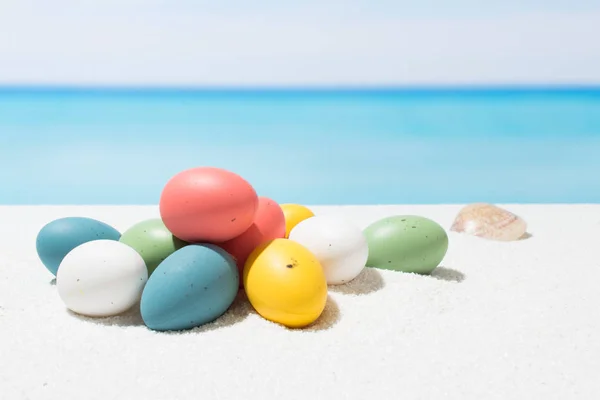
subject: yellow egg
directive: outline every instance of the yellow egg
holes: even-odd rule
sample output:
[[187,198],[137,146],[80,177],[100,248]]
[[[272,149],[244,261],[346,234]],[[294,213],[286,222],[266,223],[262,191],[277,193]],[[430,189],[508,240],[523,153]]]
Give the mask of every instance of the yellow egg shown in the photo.
[[300,328],[309,325],[318,319],[325,307],[327,299],[327,283],[323,269],[317,258],[305,247],[291,240],[281,238],[266,242],[255,249],[248,258],[244,266],[243,279],[244,285],[249,301],[257,312],[265,319],[293,328]]
[[314,216],[314,214],[311,210],[304,206],[297,204],[281,204],[280,206],[284,212],[286,227],[286,232],[285,237],[288,238],[291,231],[296,225],[302,221]]

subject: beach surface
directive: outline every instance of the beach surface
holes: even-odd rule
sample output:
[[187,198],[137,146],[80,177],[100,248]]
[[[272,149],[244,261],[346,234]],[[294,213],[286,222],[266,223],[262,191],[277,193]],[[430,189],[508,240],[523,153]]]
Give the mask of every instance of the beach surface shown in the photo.
[[[331,287],[328,305],[316,324],[304,330],[289,330],[258,317],[241,293],[229,312],[211,324],[178,334],[148,331],[135,309],[119,317],[100,319],[82,318],[66,310],[58,295],[52,277],[38,259],[34,241],[41,226],[63,216],[85,216],[100,219],[122,231],[140,220],[159,216],[157,206],[96,206],[0,207],[0,391],[2,399],[104,399],[238,399],[242,398],[289,399],[592,399],[600,393],[600,311],[600,205],[504,205],[528,221],[530,238],[513,242],[494,242],[449,232],[450,246],[444,261],[430,277],[367,268],[356,280],[344,286]],[[448,229],[461,205],[409,206],[368,206],[312,207],[316,214],[341,214],[363,227],[382,217],[401,214],[426,216]]]

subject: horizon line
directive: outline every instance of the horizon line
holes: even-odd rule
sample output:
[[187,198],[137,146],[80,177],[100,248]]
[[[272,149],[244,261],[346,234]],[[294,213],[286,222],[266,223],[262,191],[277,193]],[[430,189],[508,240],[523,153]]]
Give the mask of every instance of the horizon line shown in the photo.
[[367,93],[443,93],[518,92],[538,92],[542,93],[555,92],[559,93],[570,92],[600,92],[600,83],[582,84],[425,84],[403,85],[399,84],[381,85],[121,85],[35,84],[0,84],[0,93],[37,93],[155,93],[258,93],[262,92],[267,93]]

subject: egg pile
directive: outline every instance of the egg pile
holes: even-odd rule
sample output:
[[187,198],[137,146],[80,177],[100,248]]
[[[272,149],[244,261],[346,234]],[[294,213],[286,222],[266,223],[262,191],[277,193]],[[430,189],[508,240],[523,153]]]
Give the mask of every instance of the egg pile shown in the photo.
[[103,222],[85,217],[66,217],[49,222],[38,233],[36,246],[39,258],[49,271],[55,275],[58,294],[67,308],[81,315],[103,317],[118,315],[139,304],[142,319],[148,328],[159,331],[190,329],[215,320],[229,309],[241,288],[246,291],[248,300],[259,315],[266,319],[291,328],[306,327],[318,319],[326,306],[328,286],[349,283],[367,267],[425,274],[431,273],[441,262],[448,248],[448,236],[442,227],[435,222],[420,216],[393,216],[376,221],[364,230],[350,222],[335,216],[316,215],[307,207],[296,204],[277,204],[274,200],[258,195],[249,182],[233,172],[213,167],[199,167],[180,172],[168,181],[162,191],[159,204],[160,217],[139,222],[122,233]]

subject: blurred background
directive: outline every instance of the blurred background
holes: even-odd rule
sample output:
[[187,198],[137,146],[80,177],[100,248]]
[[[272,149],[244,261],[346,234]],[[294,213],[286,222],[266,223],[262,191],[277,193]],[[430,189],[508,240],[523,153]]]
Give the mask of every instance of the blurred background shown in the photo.
[[458,0],[451,2],[439,0],[307,0],[303,2],[168,0],[0,0],[0,204],[156,204],[166,180],[181,170],[198,166],[215,166],[229,169],[245,177],[260,193],[281,202],[313,204],[378,204],[495,202],[500,203],[600,203],[600,2],[593,0]]

